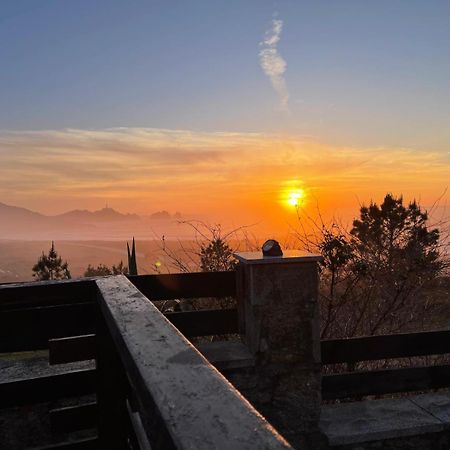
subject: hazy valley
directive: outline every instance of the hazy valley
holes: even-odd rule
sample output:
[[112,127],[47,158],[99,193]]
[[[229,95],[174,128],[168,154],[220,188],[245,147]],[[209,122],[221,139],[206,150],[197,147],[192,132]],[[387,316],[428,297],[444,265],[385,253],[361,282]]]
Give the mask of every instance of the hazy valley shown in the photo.
[[168,271],[162,246],[161,238],[164,237],[167,246],[176,252],[179,248],[178,239],[187,241],[193,237],[193,228],[181,221],[191,219],[182,217],[180,213],[171,214],[166,211],[161,211],[145,216],[139,216],[135,214],[123,214],[107,207],[99,211],[77,210],[54,216],[50,216],[26,209],[0,203],[0,282],[12,282],[32,279],[32,267],[42,252],[46,253],[50,247],[51,241],[55,241],[56,249],[63,259],[68,261],[72,277],[80,277],[90,263],[92,265],[105,264],[110,266],[121,262],[127,263],[126,241],[135,237],[137,241],[137,256],[140,273],[154,273],[155,262],[161,262],[160,271]]

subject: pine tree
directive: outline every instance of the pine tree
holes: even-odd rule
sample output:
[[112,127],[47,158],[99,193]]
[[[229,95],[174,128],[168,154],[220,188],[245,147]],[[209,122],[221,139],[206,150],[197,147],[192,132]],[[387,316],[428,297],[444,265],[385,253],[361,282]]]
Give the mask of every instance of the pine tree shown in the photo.
[[84,277],[108,276],[113,275],[118,275],[122,274],[127,275],[128,273],[128,267],[123,264],[123,261],[120,261],[118,265],[113,265],[112,267],[102,264],[100,264],[96,267],[89,264],[87,268],[84,273]]
[[32,267],[33,275],[37,280],[53,280],[70,279],[71,277],[67,261],[63,262],[61,257],[58,254],[55,249],[54,243],[52,240],[52,245],[47,256],[43,252],[37,263]]
[[128,270],[130,275],[138,275],[137,264],[136,256],[135,241],[134,237],[133,236],[131,252],[128,242],[127,243],[128,264]]
[[235,269],[236,262],[233,258],[233,250],[221,237],[212,239],[207,245],[201,245],[200,257],[201,269],[203,272],[220,271],[229,271]]

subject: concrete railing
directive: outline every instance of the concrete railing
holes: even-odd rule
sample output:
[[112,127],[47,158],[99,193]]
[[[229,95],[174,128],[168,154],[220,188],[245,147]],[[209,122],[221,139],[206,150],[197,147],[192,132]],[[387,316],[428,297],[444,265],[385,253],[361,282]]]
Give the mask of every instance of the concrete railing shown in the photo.
[[[99,347],[97,356],[99,425],[99,437],[102,448],[124,448],[131,432],[141,448],[164,449],[286,449],[291,447],[238,392],[195,348],[125,276],[118,276],[97,280],[100,322],[97,332]],[[127,430],[124,426],[128,419],[132,426]]]

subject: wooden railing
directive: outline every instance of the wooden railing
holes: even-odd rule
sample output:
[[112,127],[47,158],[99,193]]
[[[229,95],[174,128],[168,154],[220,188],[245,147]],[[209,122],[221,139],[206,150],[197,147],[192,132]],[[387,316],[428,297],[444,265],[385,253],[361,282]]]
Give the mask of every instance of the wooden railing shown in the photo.
[[[238,318],[238,309],[173,312],[164,315],[175,328],[169,325],[144,296],[151,300],[165,300],[186,298],[227,297],[236,295],[236,274],[231,272],[166,275],[148,275],[124,278],[91,279],[62,282],[30,283],[0,286],[0,353],[45,349],[49,349],[49,362],[53,365],[99,358],[99,367],[117,367],[118,378],[104,379],[101,384],[114,392],[119,385],[122,398],[108,400],[107,392],[98,391],[98,373],[92,365],[52,375],[31,377],[11,382],[0,382],[0,407],[13,406],[49,401],[60,398],[97,393],[105,402],[98,415],[97,404],[92,402],[75,407],[58,408],[51,411],[51,419],[56,429],[64,431],[94,426],[111,428],[111,422],[102,422],[109,411],[126,415],[128,425],[121,433],[120,439],[131,439],[143,442],[144,434],[158,448],[159,439],[167,445],[180,445],[172,431],[161,425],[170,419],[168,410],[160,404],[162,400],[151,388],[155,382],[154,373],[143,381],[146,364],[152,365],[155,361],[138,361],[134,350],[142,345],[141,351],[147,354],[157,350],[158,342],[153,342],[151,348],[144,343],[151,337],[143,334],[134,336],[132,342],[125,339],[126,325],[117,319],[127,311],[113,309],[110,303],[113,296],[105,284],[110,280],[121,280],[122,294],[133,291],[133,296],[142,307],[141,315],[153,317],[164,329],[195,363],[196,372],[207,373],[206,377],[219,384],[220,377],[184,338],[242,332],[245,326]],[[416,367],[375,370],[349,370],[343,373],[324,373],[322,384],[322,398],[328,400],[450,387],[450,365],[441,364]],[[363,361],[379,360],[450,354],[450,331],[431,332],[326,340],[321,342],[322,364],[345,364],[350,368]],[[161,429],[167,429],[158,438],[154,426],[144,417],[147,409],[158,410]],[[170,371],[180,370],[184,363],[176,359]],[[246,412],[261,425],[253,416],[254,412],[244,401]],[[147,395],[147,400],[141,404],[135,398]],[[183,385],[186,381],[175,376],[176,383]],[[192,391],[192,399],[204,394]],[[264,425],[262,433],[273,432]],[[223,394],[235,398],[236,392]],[[133,301],[127,305],[133,312]],[[102,305],[102,314],[99,314],[98,304]],[[111,359],[102,361],[102,354]]]
[[[417,367],[375,370],[366,370],[335,374],[324,374],[322,381],[322,397],[327,400],[372,395],[381,395],[399,392],[418,391],[450,387],[450,365],[444,364]],[[440,331],[375,336],[333,340],[325,340],[321,342],[322,358],[323,364],[347,363],[348,366],[358,362],[376,360],[446,354],[450,353],[450,330]]]
[[151,275],[128,276],[128,279],[145,295],[152,300],[166,300],[178,298],[230,297],[236,296],[236,276],[234,271],[227,271],[225,272],[207,272]]
[[[43,282],[0,285],[0,353],[43,349],[48,348],[48,339],[89,334],[94,333],[94,323],[95,279],[57,282]],[[130,281],[145,295],[152,300],[161,300],[236,296],[235,272],[210,272],[185,274],[130,276]],[[236,308],[226,310],[209,310],[167,313],[167,318],[187,337],[237,333],[238,329],[237,312]]]
[[165,318],[144,295],[143,290],[155,300],[178,298],[218,297],[235,295],[235,273],[202,273],[187,275],[159,275],[130,278],[132,283],[123,276],[103,279],[53,283],[36,283],[0,286],[0,352],[49,349],[49,365],[96,359],[96,366],[66,370],[61,373],[0,382],[0,407],[27,405],[95,393],[98,400],[50,410],[51,427],[60,433],[97,427],[99,436],[72,442],[70,448],[137,448],[170,449],[199,448],[291,448],[180,333],[190,336],[237,333],[237,310],[214,310],[168,313]]

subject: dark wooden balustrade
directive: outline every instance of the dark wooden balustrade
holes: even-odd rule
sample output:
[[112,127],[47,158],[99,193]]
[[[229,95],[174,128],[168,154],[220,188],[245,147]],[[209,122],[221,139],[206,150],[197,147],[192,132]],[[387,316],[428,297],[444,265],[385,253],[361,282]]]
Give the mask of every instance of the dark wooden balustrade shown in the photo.
[[47,292],[44,283],[30,283],[0,286],[0,352],[48,349],[50,366],[96,359],[96,367],[68,369],[58,373],[0,383],[0,407],[28,405],[95,393],[98,400],[65,407],[54,407],[49,411],[52,428],[58,433],[90,428],[98,429],[98,437],[85,438],[61,444],[57,448],[150,448],[212,448],[254,448],[255,443],[261,448],[291,448],[184,337],[238,333],[237,310],[208,310],[168,313],[164,317],[144,295],[142,290],[154,300],[185,298],[220,297],[235,295],[235,273],[203,273],[186,275],[159,275],[127,278],[122,276],[95,280],[49,283]]
[[[236,296],[236,272],[207,273],[122,277],[0,285],[0,353],[49,349],[49,363],[55,365],[97,359],[97,371],[94,365],[68,369],[56,373],[0,382],[0,407],[20,406],[97,393],[99,404],[91,400],[76,406],[56,407],[49,412],[55,430],[67,432],[86,428],[99,428],[99,438],[80,439],[69,448],[105,448],[118,442],[132,441],[136,448],[145,448],[150,443],[156,448],[187,448],[185,443],[190,442],[197,449],[201,443],[216,439],[220,448],[238,448],[228,436],[240,420],[256,428],[259,438],[283,449],[284,442],[223,379],[186,339],[199,336],[232,334],[240,332],[246,327],[242,317],[238,317],[238,309],[173,312],[162,315],[150,301],[191,298]],[[395,369],[350,371],[343,373],[324,374],[322,382],[322,398],[328,400],[450,387],[450,364]],[[365,361],[450,354],[450,330],[330,340],[321,341],[322,364],[346,364],[350,366]],[[213,422],[204,427],[205,409],[210,411],[206,419],[211,420],[216,416],[225,421],[225,428]],[[243,443],[248,439],[250,432],[247,426],[242,429]],[[152,330],[165,337],[152,341]],[[204,418],[196,422],[189,417],[193,413]],[[201,351],[213,360],[213,352]],[[201,435],[200,442],[190,440]],[[213,408],[226,404],[228,408]],[[241,361],[249,361],[247,354]],[[119,394],[111,397],[111,391]]]
[[[322,381],[322,397],[327,400],[372,395],[381,395],[399,392],[420,391],[450,387],[450,364],[379,370],[370,370],[324,375]],[[347,363],[351,364],[363,361],[380,360],[396,358],[407,358],[420,356],[450,354],[450,330],[375,336],[321,341],[322,359],[323,364]]]
[[[90,334],[94,333],[95,280],[88,279],[56,282],[45,282],[10,284],[0,286],[0,353],[46,349],[50,339]],[[138,289],[152,300],[163,300],[212,297],[216,298],[232,296],[236,294],[235,272],[211,272],[186,274],[129,276],[130,280]],[[237,309],[217,310],[168,313],[167,316],[183,334],[189,337],[236,333],[238,329]]]

